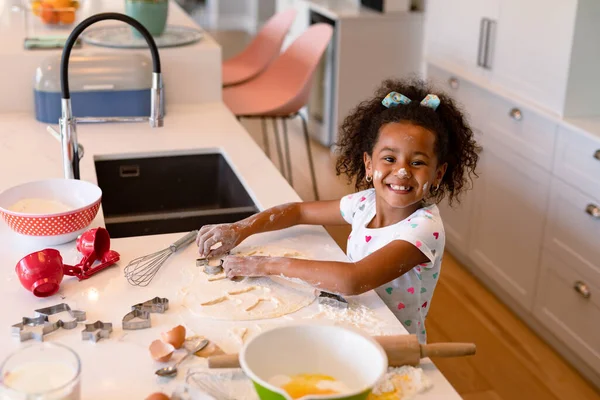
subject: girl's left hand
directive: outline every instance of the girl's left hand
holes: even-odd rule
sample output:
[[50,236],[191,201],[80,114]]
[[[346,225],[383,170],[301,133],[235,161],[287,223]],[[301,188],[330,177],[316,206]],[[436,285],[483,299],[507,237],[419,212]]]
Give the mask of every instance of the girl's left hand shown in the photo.
[[224,260],[223,267],[227,277],[230,279],[236,277],[258,277],[267,275],[267,264],[271,257],[257,256],[249,256],[245,257],[241,256],[227,256]]

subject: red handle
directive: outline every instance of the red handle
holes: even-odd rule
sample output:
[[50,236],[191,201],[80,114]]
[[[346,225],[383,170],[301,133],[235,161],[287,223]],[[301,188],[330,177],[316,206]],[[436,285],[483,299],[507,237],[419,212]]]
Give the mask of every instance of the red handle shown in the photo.
[[89,278],[89,277],[98,272],[114,264],[120,260],[120,254],[115,251],[108,251],[104,256],[101,263],[96,266],[92,268],[91,265],[84,269],[82,276],[80,280]]

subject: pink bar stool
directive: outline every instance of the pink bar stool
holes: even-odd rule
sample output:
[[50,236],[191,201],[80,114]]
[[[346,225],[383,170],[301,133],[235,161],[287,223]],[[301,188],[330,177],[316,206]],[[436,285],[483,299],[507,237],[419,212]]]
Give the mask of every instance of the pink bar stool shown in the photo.
[[[301,35],[261,74],[256,78],[239,85],[223,88],[223,101],[238,118],[260,118],[262,122],[263,135],[267,134],[265,119],[271,118],[273,122],[280,163],[283,169],[282,157],[276,120],[281,119],[283,124],[285,147],[287,160],[288,181],[293,185],[286,120],[300,116],[303,123],[303,129],[315,199],[319,199],[313,160],[311,151],[306,118],[299,111],[308,103],[314,72],[330,41],[334,30],[330,25],[323,23],[318,23],[312,25]],[[268,145],[264,146],[268,154]]]
[[227,86],[239,84],[254,78],[262,72],[276,59],[280,52],[284,39],[292,24],[296,16],[296,10],[291,8],[274,15],[265,23],[259,32],[252,41],[242,52],[222,63],[222,74],[223,86]]

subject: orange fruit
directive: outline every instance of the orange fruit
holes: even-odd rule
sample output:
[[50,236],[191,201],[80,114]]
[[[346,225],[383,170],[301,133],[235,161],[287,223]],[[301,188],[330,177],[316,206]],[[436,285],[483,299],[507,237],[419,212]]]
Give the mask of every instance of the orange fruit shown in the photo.
[[79,1],[78,1],[75,0],[70,2],[70,7],[74,8],[75,10],[79,9]]
[[44,0],[44,3],[46,3],[51,5],[58,11],[62,9],[69,9],[71,6],[71,0]]
[[60,23],[65,25],[72,24],[75,20],[75,12],[73,11],[61,11],[59,14]]
[[32,11],[34,15],[39,16],[41,15],[41,1],[35,1],[31,3]]
[[59,21],[59,17],[57,12],[55,11],[53,6],[47,3],[42,3],[41,8],[41,18],[44,23],[49,24],[57,24]]

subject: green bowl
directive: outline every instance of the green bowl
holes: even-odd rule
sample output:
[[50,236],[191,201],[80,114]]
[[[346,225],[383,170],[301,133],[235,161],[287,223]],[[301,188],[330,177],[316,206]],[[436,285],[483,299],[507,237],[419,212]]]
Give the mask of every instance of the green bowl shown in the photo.
[[387,372],[388,362],[385,351],[374,339],[356,330],[330,325],[305,324],[279,327],[259,334],[246,344],[240,354],[240,364],[246,375],[252,380],[260,400],[291,400],[292,398],[282,389],[269,383],[270,379],[277,375],[318,374],[328,375],[345,384],[349,390],[344,393],[329,395],[312,395],[301,397],[302,400],[316,399],[360,400],[367,399],[377,381]]

